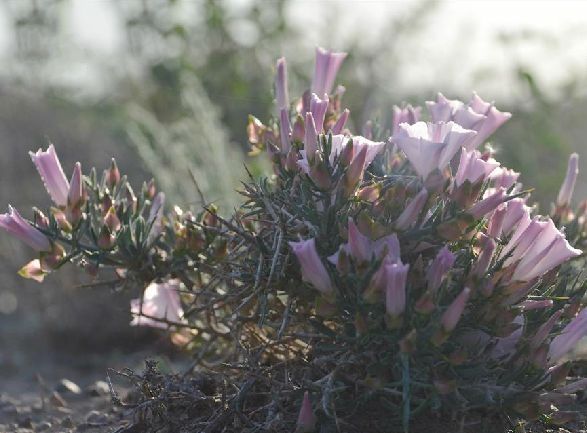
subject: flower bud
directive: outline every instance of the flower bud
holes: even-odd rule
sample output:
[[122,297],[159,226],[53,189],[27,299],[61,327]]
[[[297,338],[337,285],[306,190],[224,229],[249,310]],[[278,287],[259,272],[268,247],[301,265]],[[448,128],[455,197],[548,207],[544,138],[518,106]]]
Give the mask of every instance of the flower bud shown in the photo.
[[388,325],[393,328],[400,326],[399,319],[403,315],[406,305],[406,288],[407,276],[409,268],[408,264],[404,265],[400,263],[393,263],[395,264],[386,265],[386,291],[385,302],[386,312],[389,319]]
[[496,242],[491,238],[482,234],[482,238],[480,244],[480,249],[481,251],[477,259],[477,261],[473,267],[472,274],[478,277],[483,277],[489,268],[494,252],[496,248]]
[[115,207],[111,207],[104,218],[104,225],[109,228],[110,233],[116,233],[121,227],[121,223],[116,213]]
[[316,129],[315,121],[311,112],[307,112],[305,116],[305,125],[304,148],[305,153],[306,151],[306,156],[311,166],[314,156],[318,150],[318,133]]
[[59,228],[65,232],[70,233],[72,230],[72,226],[70,222],[69,222],[65,213],[59,209],[52,206],[51,211],[52,215],[56,222]]
[[507,199],[504,188],[499,188],[495,193],[473,205],[470,209],[466,212],[471,215],[477,220],[495,209]]
[[332,134],[341,134],[348,119],[351,112],[347,109],[345,109],[340,115],[336,122],[333,126],[331,130]]
[[333,295],[334,289],[329,275],[323,264],[321,259],[316,250],[315,239],[313,238],[308,240],[297,242],[289,242],[289,243],[301,266],[302,280],[308,282],[324,295]]
[[42,269],[40,263],[40,259],[35,259],[23,266],[18,272],[21,277],[34,280],[40,283],[43,282],[44,278],[48,273]]
[[395,222],[394,227],[398,230],[405,230],[412,226],[418,219],[427,201],[428,197],[428,192],[424,187],[410,202],[405,208]]
[[439,288],[446,274],[453,266],[456,258],[445,245],[438,253],[434,260],[433,260],[426,273],[427,285],[429,292],[434,293]]
[[363,147],[358,154],[352,160],[345,173],[344,178],[344,184],[346,195],[350,195],[357,185],[362,179],[364,170],[367,153],[367,147]]
[[445,332],[449,333],[454,330],[462,315],[470,295],[470,289],[466,287],[449,306],[442,316],[441,321],[442,327]]
[[558,194],[556,204],[560,207],[568,206],[571,200],[578,175],[579,172],[578,167],[578,161],[579,157],[577,153],[574,153],[570,155],[568,163],[567,172],[565,178]]
[[287,75],[287,70],[286,59],[283,57],[277,60],[276,68],[277,70],[275,81],[275,87],[276,103],[278,111],[289,108],[288,82]]
[[310,433],[314,431],[316,427],[317,419],[313,412],[311,403],[309,397],[308,390],[304,394],[299,413],[297,421],[297,426],[296,433]]
[[116,238],[110,231],[107,226],[103,226],[101,230],[97,240],[97,244],[101,249],[106,250],[110,250],[114,246],[116,242]]
[[305,135],[305,129],[304,120],[302,116],[298,115],[294,123],[292,131],[292,141],[301,143],[304,141]]
[[121,178],[120,172],[117,166],[116,162],[114,158],[112,158],[111,162],[111,166],[107,172],[107,176],[106,180],[107,184],[110,188],[112,188],[118,184]]

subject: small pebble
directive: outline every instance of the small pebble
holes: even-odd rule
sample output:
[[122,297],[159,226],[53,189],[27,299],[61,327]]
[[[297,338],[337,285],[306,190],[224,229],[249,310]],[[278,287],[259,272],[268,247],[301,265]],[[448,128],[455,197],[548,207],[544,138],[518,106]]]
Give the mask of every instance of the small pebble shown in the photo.
[[85,391],[89,395],[93,397],[105,396],[109,395],[110,392],[108,384],[104,381],[98,380],[92,384],[87,387]]
[[55,390],[62,394],[73,394],[78,395],[82,393],[81,389],[77,384],[70,380],[66,379],[62,379],[56,387]]
[[47,421],[43,421],[36,426],[36,431],[44,431],[49,429],[53,426],[52,425],[51,423]]
[[89,412],[86,416],[86,421],[87,423],[96,424],[104,424],[108,423],[108,416],[105,414],[101,412],[93,410]]

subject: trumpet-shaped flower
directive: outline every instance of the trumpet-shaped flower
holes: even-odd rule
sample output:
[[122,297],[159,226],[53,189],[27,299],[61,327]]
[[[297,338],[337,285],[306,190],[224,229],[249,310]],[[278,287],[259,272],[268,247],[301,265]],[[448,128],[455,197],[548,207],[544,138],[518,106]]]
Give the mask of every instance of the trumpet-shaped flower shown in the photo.
[[467,105],[457,100],[450,100],[440,93],[439,93],[435,102],[427,100],[426,104],[429,110],[433,122],[445,121],[454,121],[464,128],[475,130],[477,134],[469,139],[465,145],[469,151],[476,148],[481,144],[499,128],[504,123],[511,118],[511,114],[497,110],[494,105],[483,100],[475,93]]
[[303,241],[289,243],[301,266],[302,279],[312,285],[324,295],[329,295],[333,293],[334,289],[329,275],[316,249],[315,243],[315,239],[313,238]]
[[452,332],[455,328],[459,321],[463,313],[469,298],[471,290],[467,287],[466,287],[449,306],[443,314],[441,318],[441,322],[443,330],[448,333]]
[[310,108],[315,124],[316,130],[319,134],[323,131],[325,118],[328,107],[329,101],[328,95],[324,94],[322,100],[317,94],[312,94],[311,97]]
[[394,104],[393,108],[392,131],[393,134],[398,133],[400,124],[404,123],[411,124],[418,122],[421,116],[421,107],[414,107],[409,104],[400,108]]
[[132,326],[146,326],[162,328],[166,328],[170,325],[184,323],[185,321],[183,317],[184,313],[181,305],[179,293],[180,283],[176,278],[163,283],[152,282],[145,289],[142,299],[138,298],[131,300],[131,312],[133,316],[131,323]]
[[297,421],[297,427],[296,432],[303,433],[309,433],[314,431],[317,421],[317,419],[313,412],[311,402],[307,390],[304,394]]
[[583,337],[587,335],[587,309],[583,309],[579,313],[562,331],[562,332],[551,341],[548,354],[548,361],[551,365],[555,364],[571,351],[571,350]]
[[393,140],[405,154],[417,173],[425,179],[430,173],[436,169],[443,170],[466,141],[475,135],[475,131],[465,129],[453,122],[445,122],[433,123],[418,122],[412,125],[404,123],[399,126],[398,132],[393,135]]
[[424,187],[409,203],[402,212],[399,216],[394,223],[394,227],[398,230],[405,230],[411,226],[417,221],[420,214],[425,205],[428,198],[428,192]]
[[572,196],[579,171],[578,168],[578,160],[579,158],[577,152],[570,155],[568,163],[567,172],[564,180],[557,197],[557,206],[565,206],[569,204]]
[[277,71],[275,81],[275,89],[276,103],[278,112],[284,109],[288,110],[289,106],[288,84],[287,73],[287,67],[285,58],[283,57],[277,60],[276,69]]
[[44,234],[35,228],[22,218],[16,209],[9,205],[9,213],[0,214],[0,227],[21,241],[25,243],[37,251],[51,251],[51,243]]
[[392,317],[398,317],[402,315],[405,309],[406,303],[406,288],[407,276],[409,268],[408,264],[404,265],[400,263],[385,264],[386,291],[385,294],[385,306],[387,314]]
[[339,69],[347,54],[342,52],[338,53],[328,51],[322,48],[318,47],[316,51],[315,67],[311,87],[311,92],[318,95],[331,94],[332,89]]
[[47,191],[56,205],[63,207],[67,206],[68,202],[68,196],[70,187],[52,143],[45,152],[40,149],[35,153],[29,152],[31,158],[39,173]]
[[500,164],[492,158],[487,161],[481,158],[481,153],[476,150],[468,151],[464,148],[462,148],[459,166],[455,178],[455,185],[458,187],[462,185],[466,180],[473,184],[484,181]]
[[514,170],[503,167],[498,167],[489,174],[489,178],[492,182],[492,187],[497,188],[502,187],[508,190],[514,185],[515,185],[520,174]]
[[428,290],[435,292],[440,286],[446,274],[453,266],[456,258],[454,254],[445,246],[438,253],[428,268],[426,274],[427,286]]

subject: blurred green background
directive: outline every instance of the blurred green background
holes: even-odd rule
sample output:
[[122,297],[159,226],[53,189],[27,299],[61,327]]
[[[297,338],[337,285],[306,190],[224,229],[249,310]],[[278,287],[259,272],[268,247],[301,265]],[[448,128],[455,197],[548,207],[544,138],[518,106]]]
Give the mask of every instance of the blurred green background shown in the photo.
[[[515,115],[493,139],[503,163],[523,173],[522,182],[538,189],[534,196],[545,210],[558,189],[570,151],[582,153],[581,168],[586,168],[585,136],[587,131],[587,7],[581,2],[400,1],[212,0],[6,0],[0,4],[0,150],[0,206],[15,205],[29,217],[31,205],[49,205],[48,198],[26,152],[55,143],[68,175],[77,159],[86,167],[106,167],[112,155],[137,186],[152,175],[169,197],[183,207],[197,205],[198,196],[188,171],[194,174],[207,199],[218,203],[228,211],[238,199],[233,190],[244,177],[244,163],[259,174],[266,170],[262,160],[248,158],[245,128],[249,112],[264,120],[272,116],[272,85],[275,60],[283,54],[288,60],[291,95],[299,95],[309,85],[315,45],[350,52],[337,81],[348,88],[344,98],[356,133],[368,118],[390,126],[392,105],[405,101],[420,105],[440,91],[451,98],[468,99],[473,90]],[[43,286],[18,278],[15,271],[31,257],[28,249],[3,234],[0,239],[0,377],[18,373],[34,360],[62,361],[64,354],[102,355],[111,350],[132,351],[151,339],[151,332],[129,327],[128,299],[137,293],[112,293],[106,288],[77,288],[88,280],[74,268],[49,277]],[[587,193],[587,170],[583,170],[576,197]]]

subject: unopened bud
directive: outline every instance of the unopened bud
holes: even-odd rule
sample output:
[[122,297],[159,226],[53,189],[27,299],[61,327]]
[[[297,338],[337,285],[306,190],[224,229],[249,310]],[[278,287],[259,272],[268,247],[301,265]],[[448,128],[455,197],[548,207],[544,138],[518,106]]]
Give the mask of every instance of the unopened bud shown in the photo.
[[107,226],[103,226],[97,240],[97,243],[100,248],[104,250],[108,250],[112,248],[115,244],[116,238],[110,231]]
[[104,219],[104,225],[109,228],[110,233],[116,233],[121,227],[121,223],[116,213],[115,207],[111,207],[107,213]]

